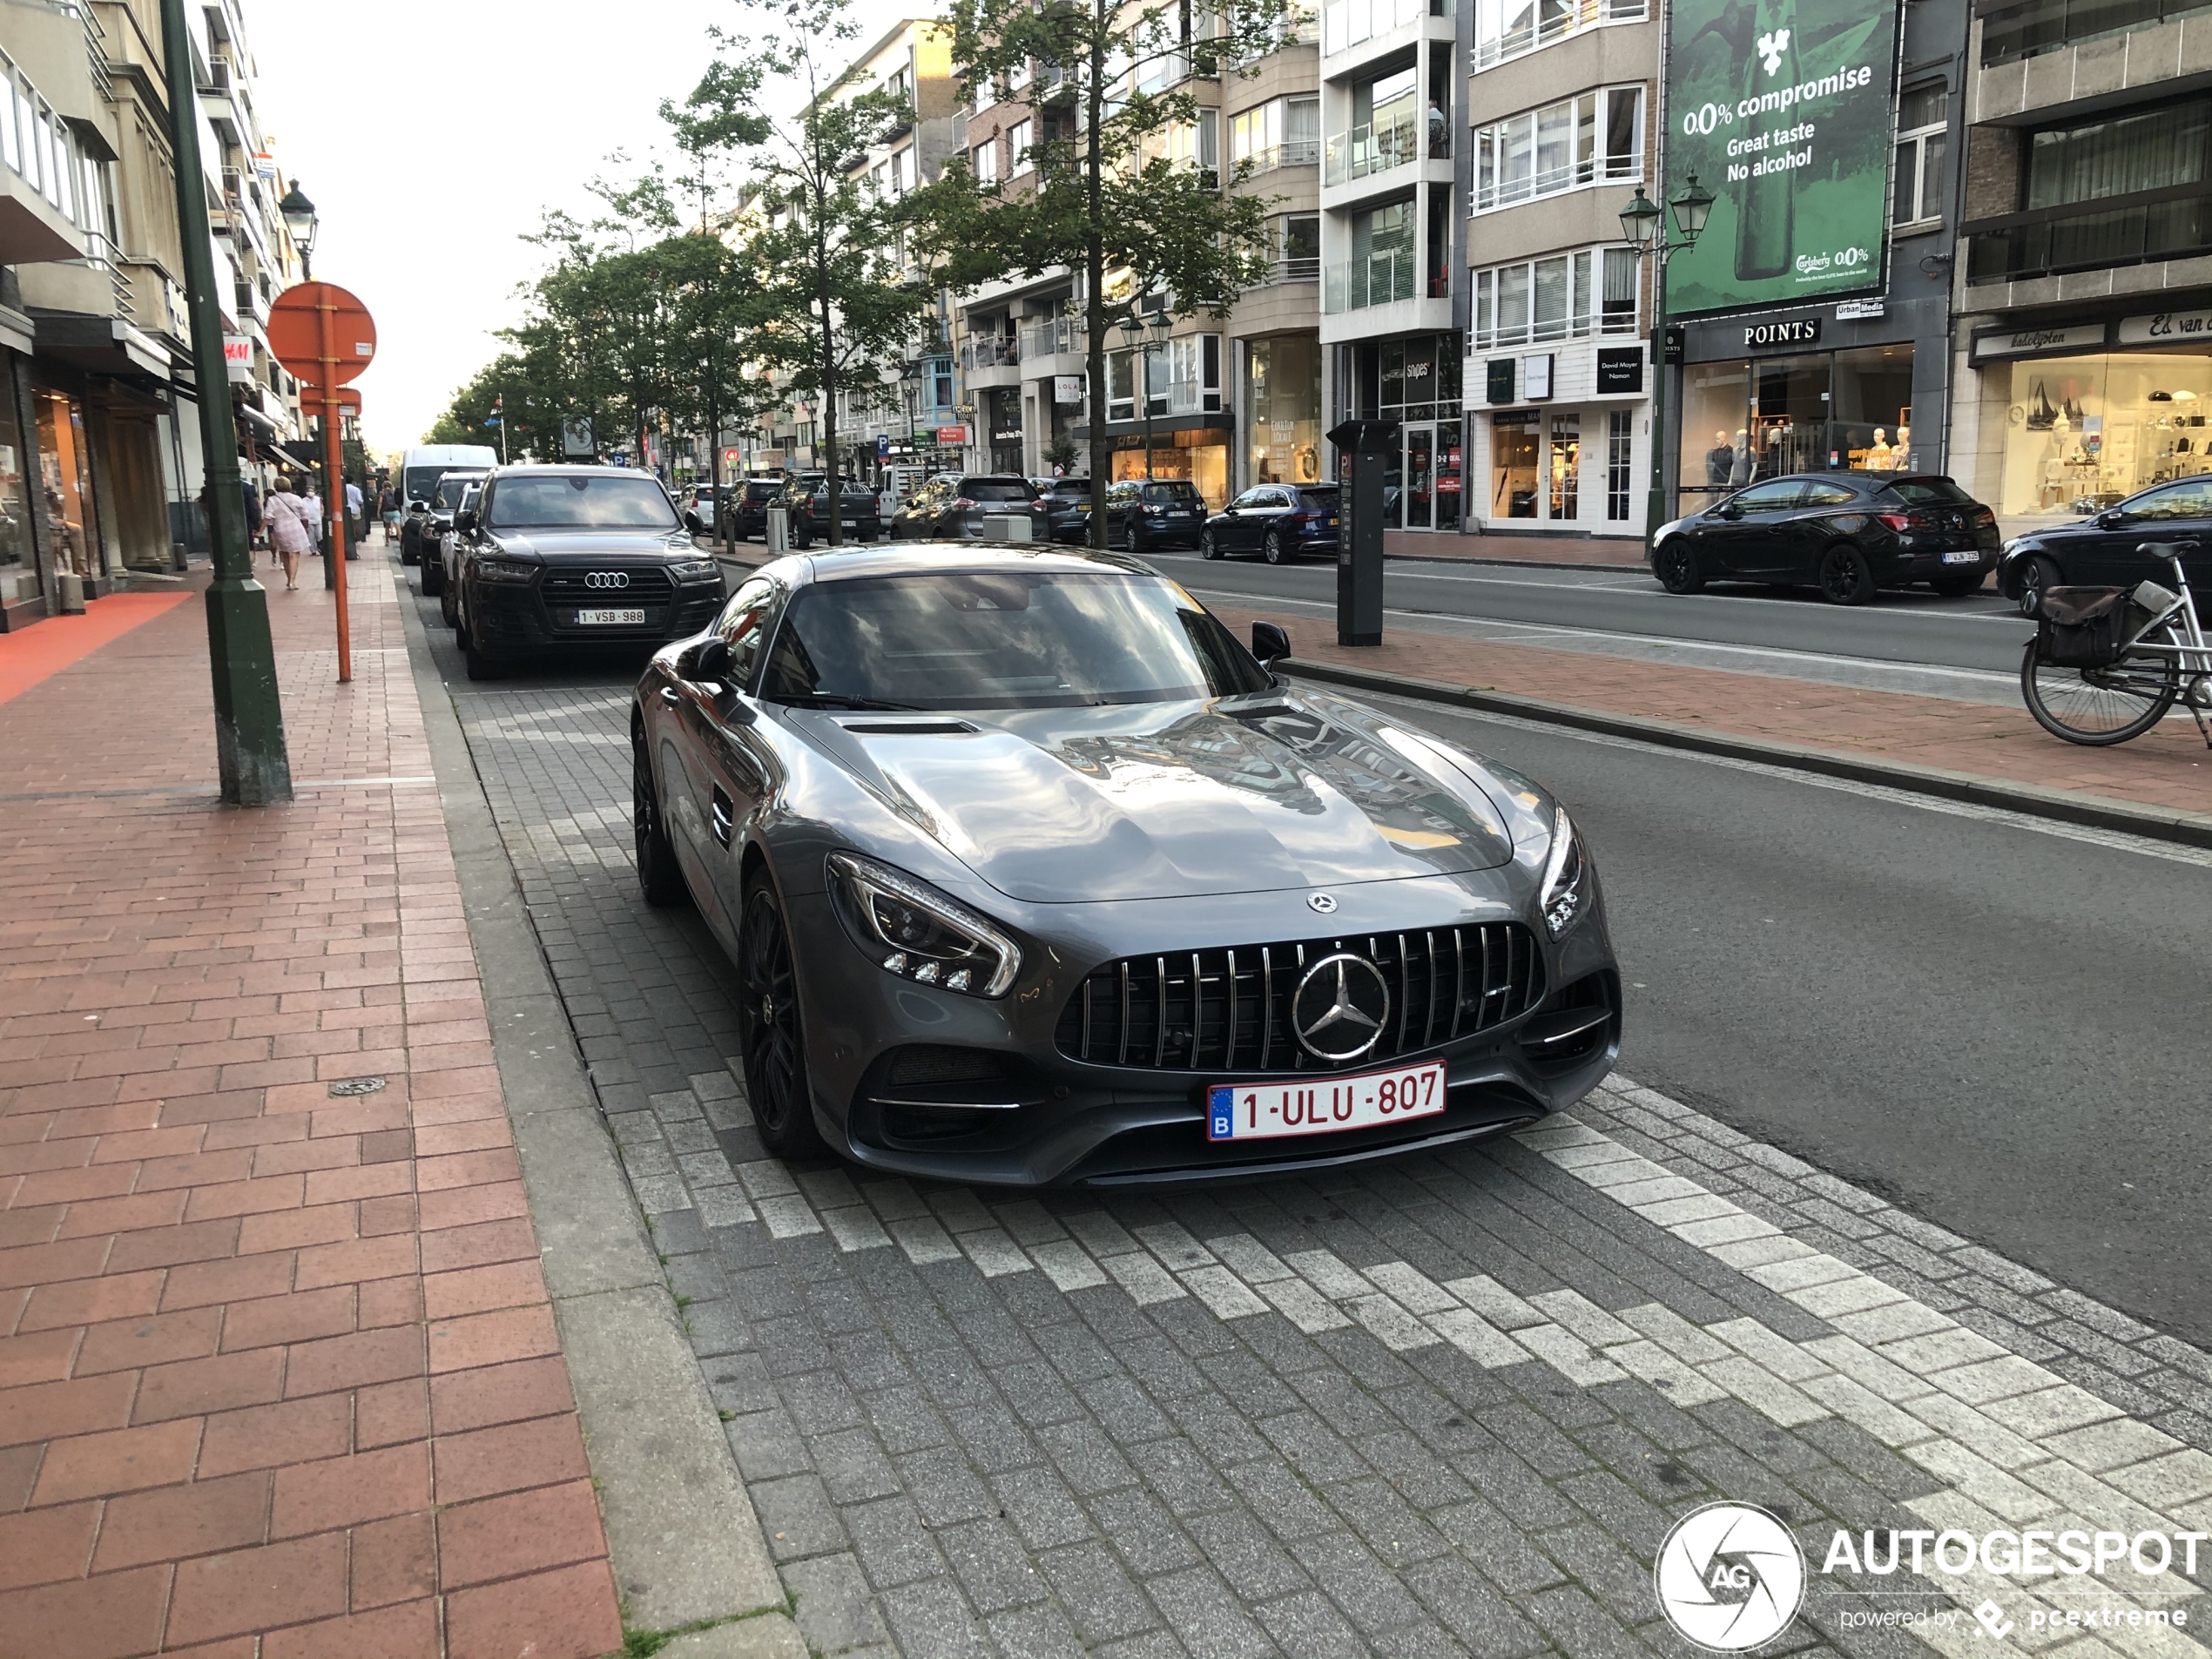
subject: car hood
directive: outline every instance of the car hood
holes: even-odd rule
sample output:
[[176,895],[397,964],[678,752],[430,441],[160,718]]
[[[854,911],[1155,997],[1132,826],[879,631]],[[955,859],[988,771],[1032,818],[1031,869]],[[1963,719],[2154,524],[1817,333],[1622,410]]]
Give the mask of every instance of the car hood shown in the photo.
[[1001,893],[1033,903],[1174,898],[1332,886],[1494,868],[1511,860],[1514,844],[1498,809],[1469,768],[1433,740],[1352,704],[1278,693],[1262,698],[926,717],[821,713],[797,716],[855,779]]
[[496,532],[494,537],[503,553],[552,558],[589,558],[623,556],[695,556],[690,536],[682,531],[604,530],[590,531],[549,529]]

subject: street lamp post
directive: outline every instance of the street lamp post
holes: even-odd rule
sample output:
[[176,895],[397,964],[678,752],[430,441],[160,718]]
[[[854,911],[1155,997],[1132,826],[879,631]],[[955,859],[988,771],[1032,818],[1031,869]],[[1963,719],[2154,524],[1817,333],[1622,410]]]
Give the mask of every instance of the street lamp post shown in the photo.
[[1669,242],[1663,231],[1664,211],[1639,190],[1619,216],[1625,238],[1642,253],[1652,259],[1653,352],[1654,373],[1651,428],[1650,478],[1647,516],[1647,541],[1655,541],[1659,528],[1669,520],[1665,486],[1665,390],[1667,366],[1664,271],[1670,254],[1693,246],[1704,228],[1716,197],[1700,185],[1693,172],[1670,202],[1682,240]]
[[[327,465],[321,462],[328,449],[326,428],[330,416],[327,410],[317,417],[314,451],[319,461],[315,469],[323,474],[321,491],[325,511],[319,538],[327,590],[335,590],[340,583],[336,561],[330,556],[332,550],[331,528],[336,513],[343,510],[342,479],[331,477]],[[303,280],[312,280],[311,254],[319,232],[319,212],[295,178],[278,207],[300,256]]]
[[253,578],[220,314],[217,303],[212,240],[198,131],[198,94],[183,0],[160,0],[171,138],[178,197],[183,273],[198,396],[214,577],[206,595],[221,798],[227,803],[262,806],[293,798],[265,589]]
[[307,198],[296,179],[278,206],[301,257],[303,280],[312,280],[311,253],[319,226],[319,217],[314,203]]
[[1152,421],[1150,404],[1150,368],[1152,354],[1164,346],[1172,326],[1163,313],[1157,315],[1148,326],[1133,305],[1119,325],[1136,357],[1136,390],[1143,417],[1145,457],[1145,477],[1149,482],[1153,477],[1154,458]]

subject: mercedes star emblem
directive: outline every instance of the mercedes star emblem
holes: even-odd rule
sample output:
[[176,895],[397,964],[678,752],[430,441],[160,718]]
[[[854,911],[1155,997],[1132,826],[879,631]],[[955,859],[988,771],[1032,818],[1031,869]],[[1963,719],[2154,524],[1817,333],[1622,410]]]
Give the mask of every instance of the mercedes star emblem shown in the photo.
[[1341,951],[1317,961],[1301,979],[1291,1000],[1292,1023],[1301,1046],[1318,1058],[1337,1064],[1357,1060],[1372,1049],[1382,1037],[1390,1011],[1390,993],[1381,972],[1365,957]]
[[594,571],[587,574],[584,578],[585,587],[592,589],[626,589],[630,583],[629,573],[622,571]]
[[1338,909],[1338,902],[1332,894],[1323,892],[1316,892],[1309,894],[1306,901],[1312,910],[1323,914],[1332,914]]

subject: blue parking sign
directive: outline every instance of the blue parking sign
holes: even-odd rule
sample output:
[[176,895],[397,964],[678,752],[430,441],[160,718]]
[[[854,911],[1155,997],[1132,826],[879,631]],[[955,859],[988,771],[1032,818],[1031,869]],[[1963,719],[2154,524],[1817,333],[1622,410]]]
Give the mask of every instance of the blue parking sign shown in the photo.
[[887,459],[891,450],[891,439],[887,434],[879,435],[876,441],[876,453],[879,459]]

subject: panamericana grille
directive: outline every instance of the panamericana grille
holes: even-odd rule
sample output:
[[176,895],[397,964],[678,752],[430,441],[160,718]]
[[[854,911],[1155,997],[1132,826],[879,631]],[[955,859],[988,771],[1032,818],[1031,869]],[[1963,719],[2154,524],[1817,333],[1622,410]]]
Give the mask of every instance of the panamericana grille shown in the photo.
[[548,606],[627,607],[665,605],[674,593],[674,583],[664,570],[647,565],[625,569],[629,584],[617,588],[589,586],[586,578],[595,571],[583,568],[550,570],[543,581],[542,593]]
[[1543,969],[1533,934],[1518,923],[1492,923],[1413,932],[1304,941],[1134,957],[1104,964],[1088,976],[1071,998],[1055,1028],[1055,1045],[1069,1058],[1101,1065],[1250,1073],[1343,1069],[1312,1056],[1297,1042],[1291,1004],[1307,966],[1339,951],[1358,952],[1376,965],[1391,993],[1382,1039],[1348,1066],[1369,1066],[1501,1024],[1529,1011],[1544,995]]

